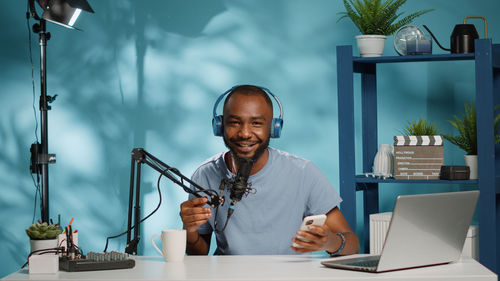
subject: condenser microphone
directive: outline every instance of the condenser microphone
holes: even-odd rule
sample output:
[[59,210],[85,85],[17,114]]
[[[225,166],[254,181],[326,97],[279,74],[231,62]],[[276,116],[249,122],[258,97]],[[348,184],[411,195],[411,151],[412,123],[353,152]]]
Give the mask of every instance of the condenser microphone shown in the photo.
[[[217,233],[221,233],[225,230],[230,218],[234,212],[236,207],[236,203],[241,200],[243,196],[249,188],[248,184],[248,180],[251,171],[254,164],[254,160],[247,158],[238,158],[238,169],[235,178],[229,182],[230,186],[230,196],[231,202],[228,207],[227,218],[222,230],[217,230],[217,222],[215,222],[215,230]],[[224,184],[225,180],[221,181],[221,185]]]
[[249,158],[238,158],[238,168],[236,176],[230,190],[230,197],[232,205],[241,200],[242,196],[246,193],[248,186],[248,180],[251,171],[254,164],[254,160]]

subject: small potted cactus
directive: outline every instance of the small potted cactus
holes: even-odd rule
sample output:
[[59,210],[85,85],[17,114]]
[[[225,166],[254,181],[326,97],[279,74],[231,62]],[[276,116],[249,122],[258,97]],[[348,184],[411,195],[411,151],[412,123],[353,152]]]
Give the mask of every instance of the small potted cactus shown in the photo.
[[61,230],[55,225],[44,222],[43,223],[33,224],[25,230],[30,239],[31,252],[37,251],[39,250],[56,248],[58,245],[58,235],[61,234]]

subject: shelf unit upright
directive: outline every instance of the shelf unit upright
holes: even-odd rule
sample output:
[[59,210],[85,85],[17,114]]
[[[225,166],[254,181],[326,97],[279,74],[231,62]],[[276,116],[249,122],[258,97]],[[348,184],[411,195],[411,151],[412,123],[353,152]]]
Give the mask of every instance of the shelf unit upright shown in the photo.
[[[475,44],[475,54],[453,54],[409,56],[386,56],[371,58],[354,57],[352,46],[337,46],[338,109],[339,135],[339,158],[340,194],[343,199],[341,206],[342,211],[349,225],[356,227],[356,191],[363,191],[364,223],[364,238],[359,239],[365,246],[365,251],[369,250],[369,215],[379,212],[379,183],[449,184],[476,185],[481,192],[477,206],[479,229],[479,246],[480,262],[496,273],[500,270],[499,262],[500,245],[498,237],[500,233],[500,187],[497,178],[500,174],[500,149],[495,147],[494,140],[494,105],[500,104],[500,44],[492,44],[491,39],[476,39]],[[476,94],[475,99],[477,108],[478,180],[404,180],[368,178],[362,175],[356,175],[355,164],[355,115],[353,80],[354,73],[359,73],[361,77],[362,168],[364,173],[371,172],[372,163],[378,147],[377,126],[377,64],[404,62],[427,62],[450,61],[455,60],[475,60],[475,82]]]

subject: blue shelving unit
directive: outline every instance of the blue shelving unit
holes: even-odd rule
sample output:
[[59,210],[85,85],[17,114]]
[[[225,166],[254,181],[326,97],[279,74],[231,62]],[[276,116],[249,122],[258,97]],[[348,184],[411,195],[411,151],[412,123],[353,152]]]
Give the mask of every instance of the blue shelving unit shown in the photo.
[[[356,226],[356,191],[363,191],[364,217],[364,239],[365,249],[369,249],[369,214],[379,213],[379,184],[407,183],[418,184],[456,184],[477,186],[480,191],[478,206],[480,262],[493,271],[498,273],[500,267],[499,263],[500,245],[498,238],[500,234],[500,187],[497,178],[500,174],[500,149],[494,145],[494,117],[493,104],[500,104],[500,44],[492,44],[491,39],[478,39],[475,43],[476,50],[474,54],[460,54],[409,56],[385,56],[373,58],[362,58],[353,56],[352,46],[337,46],[338,107],[339,125],[340,193],[343,199],[341,206],[342,211],[346,219],[351,226]],[[362,163],[363,173],[371,171],[372,162],[377,151],[378,144],[377,133],[377,64],[405,62],[436,62],[454,60],[475,60],[476,104],[477,108],[478,158],[479,180],[450,181],[438,180],[400,180],[390,179],[386,180],[367,178],[362,175],[356,175],[355,164],[355,148],[354,99],[353,78],[356,73],[361,75],[361,83]]]

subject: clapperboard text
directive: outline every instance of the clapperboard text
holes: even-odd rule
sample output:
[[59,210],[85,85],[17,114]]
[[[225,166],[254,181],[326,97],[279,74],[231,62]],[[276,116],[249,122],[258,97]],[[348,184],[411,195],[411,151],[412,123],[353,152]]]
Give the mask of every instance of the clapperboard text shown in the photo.
[[440,169],[444,162],[443,138],[440,136],[394,136],[394,155],[395,159],[394,164],[394,177],[397,179],[439,179]]

